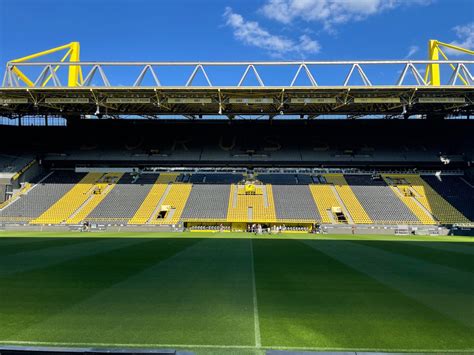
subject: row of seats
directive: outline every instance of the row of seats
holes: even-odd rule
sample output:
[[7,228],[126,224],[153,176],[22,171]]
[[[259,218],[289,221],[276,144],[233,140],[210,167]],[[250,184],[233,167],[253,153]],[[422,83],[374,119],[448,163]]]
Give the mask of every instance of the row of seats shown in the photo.
[[167,216],[164,218],[155,218],[150,221],[151,224],[176,224],[181,220],[181,216],[191,191],[192,184],[172,184],[167,195],[164,199],[162,203],[163,206],[169,206],[172,208],[168,212]]
[[254,221],[261,222],[272,222],[276,221],[276,217],[274,203],[273,194],[271,185],[263,185],[257,187],[257,191],[255,195],[247,195],[244,191],[244,186],[232,185],[228,207],[227,220],[234,222],[250,222]]
[[405,183],[400,184],[400,181],[395,180],[390,177],[390,175],[385,175],[382,177],[392,191],[410,210],[417,218],[421,224],[429,225],[437,223],[433,215],[428,211],[416,200],[414,196],[415,192],[409,184],[404,182]]
[[373,222],[364,209],[355,195],[353,191],[347,182],[342,174],[327,174],[325,176],[327,181],[333,184],[337,192],[343,203],[346,207],[354,223],[359,224],[372,224]]
[[152,181],[158,177],[151,174],[145,174],[136,179],[136,177],[130,174],[124,174],[117,183],[115,187],[98,205],[87,217],[87,220],[98,222],[109,221],[126,222],[134,216],[141,204],[148,194],[153,185]]
[[67,171],[58,171],[52,173],[39,183],[32,187],[28,193],[22,196],[16,201],[0,211],[0,221],[29,221],[38,217],[46,211],[82,180],[86,174]]
[[334,218],[330,218],[332,217],[331,210],[334,207],[340,207],[340,204],[332,190],[330,185],[317,184],[309,186],[312,196],[315,202],[320,214],[322,223],[334,223]]
[[235,184],[239,182],[243,179],[243,175],[241,174],[214,173],[210,174],[202,173],[197,173],[190,176],[189,182],[195,184]]
[[423,180],[427,182],[434,190],[467,218],[472,221],[474,221],[474,188],[470,182],[462,177],[456,176],[444,176],[440,178],[433,176],[422,176]]
[[65,221],[86,202],[90,195],[89,194],[92,190],[94,186],[104,174],[98,173],[89,173],[53,205],[37,218],[30,222],[33,224],[57,224],[67,222]]
[[168,191],[169,185],[162,183],[158,183],[158,179],[150,190],[148,194],[133,217],[128,223],[131,224],[146,224],[151,218],[164,194]]
[[321,216],[317,208],[308,185],[273,185],[272,188],[276,214],[277,219],[282,220],[308,220],[310,221],[321,220]]
[[354,193],[360,203],[372,221],[376,223],[414,223],[420,221],[413,213],[401,199],[397,197],[387,184],[382,180],[374,180],[371,176],[365,175],[345,175],[345,179]]
[[200,184],[193,186],[185,208],[181,217],[185,220],[193,220],[197,219],[202,220],[226,220],[227,216],[227,211],[229,203],[229,198],[231,187],[231,185],[207,185]]
[[[459,176],[443,177],[442,182],[435,176],[399,175],[389,174],[380,179],[374,179],[368,175],[322,174],[316,183],[304,184],[271,184],[257,185],[256,195],[246,195],[244,186],[235,184],[196,183],[192,184],[180,182],[178,173],[145,174],[99,173],[80,174],[64,171],[56,171],[12,203],[0,210],[0,221],[27,221],[38,224],[79,223],[85,220],[96,222],[116,222],[134,224],[175,224],[180,221],[253,222],[261,223],[279,221],[290,223],[311,222],[336,223],[332,209],[336,207],[339,214],[341,209],[346,221],[361,224],[381,223],[434,224],[438,221],[445,223],[463,223],[473,219],[473,187]],[[299,179],[298,174],[280,174]]]
[[469,223],[469,219],[467,218],[440,195],[421,177],[418,175],[390,175],[389,177],[395,180],[402,180],[403,183],[408,185],[413,192],[413,198],[417,201],[433,216],[441,223],[445,224],[458,223]]

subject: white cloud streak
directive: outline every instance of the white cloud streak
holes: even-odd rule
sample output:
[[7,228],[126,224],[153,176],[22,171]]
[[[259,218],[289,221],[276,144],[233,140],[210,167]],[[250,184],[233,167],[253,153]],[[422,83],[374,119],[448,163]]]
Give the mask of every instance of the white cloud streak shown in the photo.
[[405,59],[409,59],[410,58],[419,51],[419,47],[414,45],[412,46],[410,46],[407,54],[405,57]]
[[[453,29],[455,32],[458,39],[451,42],[451,44],[464,48],[472,50],[474,49],[474,21],[465,25],[456,26]],[[460,56],[465,54],[465,53],[447,48],[443,50],[452,56]]]
[[325,29],[332,31],[334,26],[353,21],[361,21],[368,17],[400,6],[423,5],[431,4],[432,0],[268,0],[260,10],[266,17],[273,19],[285,24],[290,24],[296,19],[301,19],[308,22],[317,22],[322,23]]
[[247,45],[263,49],[268,51],[273,55],[279,56],[290,53],[295,53],[301,55],[318,53],[320,50],[320,46],[318,42],[305,34],[301,35],[297,41],[286,37],[273,34],[261,27],[259,23],[255,21],[246,21],[243,16],[235,12],[228,6],[223,14],[227,26],[232,28],[234,37],[238,40]]

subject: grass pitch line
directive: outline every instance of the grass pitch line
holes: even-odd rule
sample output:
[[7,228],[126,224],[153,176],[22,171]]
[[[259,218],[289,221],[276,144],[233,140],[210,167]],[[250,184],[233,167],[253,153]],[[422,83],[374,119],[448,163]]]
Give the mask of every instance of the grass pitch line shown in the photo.
[[75,347],[93,347],[116,348],[151,348],[149,347],[158,348],[213,348],[220,349],[218,348],[227,349],[256,349],[256,347],[251,345],[227,345],[205,344],[170,344],[138,343],[111,343],[89,342],[59,342],[37,341],[4,341],[0,340],[0,345],[13,345],[36,346],[53,346],[68,347],[66,346]]
[[[205,344],[188,344],[134,343],[111,343],[89,342],[59,342],[37,341],[14,341],[0,340],[0,345],[48,346],[73,347],[93,347],[116,348],[168,348],[186,348],[190,349],[194,348],[198,349],[202,348],[217,349],[259,349],[254,346],[248,345],[227,345]],[[338,347],[316,347],[266,346],[263,349],[275,350],[320,351],[329,351],[376,352],[406,352],[429,353],[472,353],[474,349],[429,349],[407,348],[360,348]]]
[[252,279],[253,297],[254,319],[255,339],[255,343],[257,348],[261,348],[261,338],[259,320],[259,316],[257,298],[256,284],[255,275],[254,254],[253,249],[253,242],[251,238],[250,241],[250,250]]

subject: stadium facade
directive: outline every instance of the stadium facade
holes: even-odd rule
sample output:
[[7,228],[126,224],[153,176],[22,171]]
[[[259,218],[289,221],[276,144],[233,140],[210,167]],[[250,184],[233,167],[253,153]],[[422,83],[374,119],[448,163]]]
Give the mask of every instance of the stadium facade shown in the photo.
[[[469,228],[474,221],[473,123],[470,119],[474,99],[473,78],[470,71],[474,61],[439,61],[442,43],[430,42],[430,61],[211,63],[110,63],[80,62],[78,43],[8,62],[0,92],[0,116],[18,122],[17,126],[3,125],[0,146],[0,225],[4,228],[118,228],[150,230],[248,230],[255,226],[301,233],[314,231],[355,233],[359,231],[383,233],[438,233],[454,226]],[[244,71],[237,84],[213,86],[213,77],[205,71],[209,68],[241,67]],[[296,70],[288,84],[267,86],[258,69],[265,66],[275,69],[285,66]],[[163,85],[156,72],[171,66],[192,68],[191,74],[183,85]],[[139,73],[131,85],[113,86],[106,72],[109,67],[140,68]],[[311,70],[332,65],[346,71],[345,80],[323,86]],[[380,83],[368,73],[373,66],[401,68],[397,81]],[[67,50],[69,61],[51,62],[28,61],[57,50]],[[41,126],[27,126],[24,120],[30,117],[42,118]],[[246,86],[245,81],[250,74],[255,76],[258,86]],[[193,81],[202,74],[207,86],[194,86]],[[51,118],[64,118],[63,126],[50,126]],[[306,75],[309,85],[297,85],[299,75]],[[146,86],[144,80],[147,75],[155,84]],[[361,84],[350,84],[356,75]],[[422,67],[427,69],[424,78],[420,73]]]

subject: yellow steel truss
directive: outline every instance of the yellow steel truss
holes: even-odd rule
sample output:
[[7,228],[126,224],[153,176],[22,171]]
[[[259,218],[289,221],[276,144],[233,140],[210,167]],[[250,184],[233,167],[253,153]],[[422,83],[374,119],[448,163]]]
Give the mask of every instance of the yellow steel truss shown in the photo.
[[[428,50],[429,60],[439,61],[440,55],[445,59],[443,60],[448,60],[448,58],[441,48],[443,47],[462,52],[467,54],[474,55],[474,51],[467,49],[454,45],[442,42],[435,40],[430,40],[428,44]],[[439,64],[428,64],[426,69],[425,76],[425,82],[428,82],[429,78],[429,84],[433,86],[437,86],[441,85],[440,72]],[[468,85],[468,81],[463,77],[461,73],[458,73],[457,76],[462,81],[464,85]],[[455,65],[449,64],[453,71],[456,71]]]
[[[71,42],[71,43],[40,52],[16,59],[10,61],[10,63],[21,63],[47,55],[61,51],[66,50],[65,54],[60,61],[61,62],[69,61],[70,62],[80,62],[80,42]],[[71,87],[80,86],[83,81],[82,71],[80,65],[70,65],[68,75],[68,86]],[[12,70],[18,77],[22,81],[27,85],[31,87],[35,85],[33,81],[29,79],[27,75],[20,70],[17,66],[14,66]],[[41,83],[37,84],[42,87],[46,86],[53,76],[52,71]],[[53,70],[54,74],[60,67],[58,64]]]

